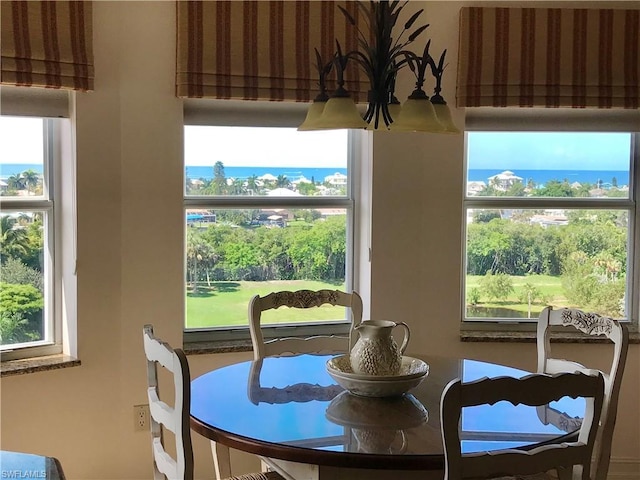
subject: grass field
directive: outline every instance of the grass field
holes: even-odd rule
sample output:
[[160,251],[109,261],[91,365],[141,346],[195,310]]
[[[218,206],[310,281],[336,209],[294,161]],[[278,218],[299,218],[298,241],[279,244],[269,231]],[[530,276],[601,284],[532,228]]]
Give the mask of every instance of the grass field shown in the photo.
[[[514,310],[521,312],[527,312],[528,305],[520,302],[518,298],[521,290],[524,285],[528,283],[536,287],[542,294],[546,298],[547,302],[543,302],[539,299],[535,300],[531,307],[532,316],[537,316],[543,308],[549,305],[557,306],[562,305],[566,305],[567,300],[564,294],[561,282],[561,278],[547,275],[532,275],[530,276],[511,276],[514,291],[508,298],[501,302],[491,301],[481,295],[479,306],[489,308],[502,308]],[[469,275],[467,278],[467,291],[474,287],[479,288],[481,276],[473,276]]]
[[[196,294],[189,288],[187,292],[186,304],[187,312],[187,328],[222,326],[248,326],[247,311],[249,300],[255,295],[265,295],[274,291],[308,289],[312,290],[327,289],[337,289],[344,290],[344,284],[337,285],[315,281],[290,281],[244,282],[212,282],[210,287],[201,283]],[[563,292],[560,278],[542,275],[523,277],[511,276],[515,292],[503,302],[489,301],[481,295],[478,308],[496,308],[527,312],[529,305],[520,303],[518,299],[520,290],[525,283],[533,284],[547,299],[548,303],[537,300],[531,305],[531,314],[534,318],[547,305],[565,305],[566,301]],[[282,308],[267,312],[263,316],[263,323],[282,323],[324,320],[336,320],[345,318],[344,308],[327,305],[319,308],[301,309]],[[467,289],[480,286],[480,276],[467,276]]]
[[[186,305],[187,313],[187,328],[196,328],[200,327],[248,325],[247,309],[250,299],[255,295],[265,295],[274,291],[307,289],[312,290],[329,289],[333,290],[338,289],[344,291],[344,284],[333,284],[315,281],[287,281],[241,282],[212,282],[210,288],[203,284],[199,285],[197,293],[193,293],[190,287],[187,291]],[[336,320],[345,318],[345,309],[341,307],[334,307],[330,305],[326,305],[319,308],[301,309],[291,309],[285,307],[264,313],[262,319],[264,323],[282,323],[321,320]]]

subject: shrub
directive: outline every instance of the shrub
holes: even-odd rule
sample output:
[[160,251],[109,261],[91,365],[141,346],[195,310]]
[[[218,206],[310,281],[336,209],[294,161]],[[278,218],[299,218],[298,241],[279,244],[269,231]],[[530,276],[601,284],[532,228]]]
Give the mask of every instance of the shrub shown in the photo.
[[469,290],[467,297],[468,297],[468,302],[469,304],[474,306],[478,304],[480,300],[480,290],[476,287],[474,287]]

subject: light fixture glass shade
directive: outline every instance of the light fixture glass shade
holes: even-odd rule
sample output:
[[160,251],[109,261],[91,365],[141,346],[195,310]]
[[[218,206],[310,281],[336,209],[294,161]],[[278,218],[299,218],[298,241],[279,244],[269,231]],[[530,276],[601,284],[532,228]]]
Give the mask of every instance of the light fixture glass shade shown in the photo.
[[349,97],[332,97],[327,102],[321,116],[316,124],[318,129],[355,129],[366,128],[367,124],[363,119],[358,110],[354,101]]
[[327,101],[314,101],[309,108],[306,115],[305,119],[302,124],[298,127],[297,131],[305,131],[314,130],[318,129],[318,123],[324,110]]
[[444,128],[443,133],[457,134],[461,133],[454,123],[451,114],[449,107],[446,103],[434,103],[433,106],[438,120],[443,127]]
[[403,105],[399,115],[390,126],[390,131],[402,131],[411,132],[415,131],[426,132],[439,133],[443,132],[443,127],[439,122],[432,103],[428,98],[408,98]]

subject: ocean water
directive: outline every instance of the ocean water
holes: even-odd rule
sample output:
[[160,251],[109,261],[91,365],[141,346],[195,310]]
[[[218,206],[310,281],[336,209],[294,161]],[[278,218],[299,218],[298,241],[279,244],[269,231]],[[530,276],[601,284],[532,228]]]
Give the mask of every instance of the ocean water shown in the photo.
[[[607,170],[526,170],[510,169],[515,175],[522,178],[525,184],[531,179],[538,185],[542,185],[552,180],[564,181],[566,179],[570,184],[574,182],[596,184],[600,179],[605,185],[614,183],[614,178],[618,186],[629,185],[629,171]],[[489,182],[489,177],[500,173],[505,170],[499,169],[470,169],[468,173],[468,181],[480,181]]]
[[[517,176],[521,177],[525,183],[531,178],[537,185],[542,185],[551,180],[557,180],[562,181],[566,179],[571,183],[575,182],[596,184],[600,179],[604,184],[612,184],[615,177],[618,186],[629,185],[629,171],[609,170],[524,170],[512,169],[511,171]],[[291,181],[297,180],[303,176],[310,180],[323,181],[325,177],[336,173],[347,174],[347,168],[302,168],[280,167],[225,167],[225,176],[228,178],[245,179],[253,175],[259,176],[270,174],[274,176],[285,175]],[[5,180],[10,176],[19,174],[29,169],[42,173],[44,167],[40,164],[0,164],[0,178]],[[186,166],[185,171],[187,178],[209,180],[213,178],[213,167],[191,166]],[[503,169],[469,169],[467,181],[482,181],[488,183],[489,177],[501,173]]]
[[[336,173],[347,174],[347,168],[303,168],[281,167],[231,167],[224,166],[225,178],[246,179],[253,175],[259,177],[266,174],[270,174],[276,177],[280,175],[285,175],[291,182],[303,177],[309,180],[313,180],[316,182],[322,182],[325,177]],[[209,180],[213,178],[213,167],[191,166],[185,166],[186,178]]]
[[18,175],[28,170],[33,170],[39,174],[42,174],[43,170],[43,164],[8,164],[0,163],[0,178],[4,180],[11,176]]

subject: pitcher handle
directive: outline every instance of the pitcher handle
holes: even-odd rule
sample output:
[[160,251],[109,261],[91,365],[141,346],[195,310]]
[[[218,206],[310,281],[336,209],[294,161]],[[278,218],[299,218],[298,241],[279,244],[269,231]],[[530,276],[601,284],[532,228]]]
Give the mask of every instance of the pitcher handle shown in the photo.
[[404,338],[400,347],[400,354],[404,354],[410,338],[410,330],[408,326],[405,322],[399,322],[395,324],[397,325],[395,326],[402,326],[405,330]]

